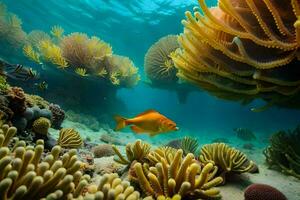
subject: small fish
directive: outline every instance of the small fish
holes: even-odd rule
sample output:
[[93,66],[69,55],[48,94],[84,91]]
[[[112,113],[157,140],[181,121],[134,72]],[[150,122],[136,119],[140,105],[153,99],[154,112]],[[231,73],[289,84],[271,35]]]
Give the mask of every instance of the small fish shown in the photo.
[[0,70],[2,75],[7,76],[7,77],[12,79],[17,80],[27,81],[31,79],[37,79],[38,77],[38,75],[36,71],[31,68],[26,67],[20,64],[11,64],[4,61],[0,59]]
[[129,127],[133,130],[132,131],[138,134],[142,134],[143,133],[151,135],[149,136],[154,136],[158,134],[167,132],[171,131],[175,131],[179,130],[175,122],[174,122],[158,112],[154,110],[148,110],[133,118],[129,119],[119,116],[115,116],[115,120],[117,124],[116,128],[114,129],[117,131],[121,129],[122,129],[128,125],[132,125]]
[[46,91],[44,90],[48,89],[48,84],[44,81],[43,81],[39,83],[35,83],[35,87],[36,85],[38,89],[42,91]]

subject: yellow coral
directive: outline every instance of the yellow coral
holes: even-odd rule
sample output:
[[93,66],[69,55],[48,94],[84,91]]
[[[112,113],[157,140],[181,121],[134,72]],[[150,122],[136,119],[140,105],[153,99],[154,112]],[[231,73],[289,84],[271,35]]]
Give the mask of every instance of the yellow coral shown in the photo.
[[82,146],[83,142],[83,141],[79,133],[75,129],[69,128],[64,128],[60,130],[59,137],[56,143],[62,147],[67,148],[78,148]]
[[32,129],[36,134],[46,135],[48,134],[48,130],[51,126],[51,123],[49,119],[42,117],[41,117],[37,119],[33,122]]
[[89,38],[86,34],[80,33],[72,33],[72,34],[65,36],[62,40],[60,44],[64,58],[67,60],[71,67],[77,67],[79,66],[86,69],[90,73],[96,73],[101,66],[100,62],[104,57],[112,54],[112,50],[109,44],[108,44],[96,37]]
[[96,74],[99,76],[103,78],[108,74],[107,70],[103,68]]
[[50,62],[55,65],[56,65],[60,68],[63,69],[68,67],[68,64],[64,57],[62,56],[62,52],[59,46],[56,45],[49,40],[44,40],[39,43],[39,50],[41,54],[46,61]]
[[194,159],[194,155],[190,153],[182,160],[182,150],[178,150],[175,156],[173,161],[169,164],[167,164],[166,160],[162,158],[161,162],[157,163],[155,167],[151,167],[145,170],[140,163],[136,163],[134,167],[138,182],[141,188],[145,193],[147,195],[155,197],[158,197],[162,195],[166,197],[172,197],[175,195],[179,195],[183,198],[199,199],[199,198],[203,199],[220,198],[220,193],[217,189],[213,188],[221,183],[224,180],[220,177],[214,177],[217,171],[217,167],[216,167],[211,163],[206,164],[202,170]]
[[53,35],[55,38],[60,39],[61,39],[63,35],[64,31],[64,29],[60,26],[53,26],[51,29],[51,33],[50,31],[51,35]]
[[6,200],[13,199],[43,199],[55,196],[59,199],[69,199],[82,198],[81,194],[85,186],[87,186],[89,178],[88,176],[83,176],[79,170],[81,163],[76,156],[76,151],[71,150],[60,157],[61,147],[55,146],[47,156],[43,157],[44,145],[43,140],[38,140],[35,147],[27,146],[24,141],[18,141],[14,146],[9,145],[9,141],[16,132],[16,128],[5,125],[0,130],[0,139],[1,143],[0,154],[0,163],[1,167],[0,172],[0,199]]
[[89,75],[86,73],[86,69],[84,68],[76,68],[75,71],[76,75],[77,73],[78,75],[84,77]]
[[39,64],[41,63],[40,59],[40,55],[35,51],[31,45],[26,45],[23,47],[23,51],[24,55],[25,55],[30,59],[35,62]]
[[126,154],[127,158],[124,157],[117,148],[117,147],[113,145],[112,147],[118,158],[115,158],[114,160],[119,163],[128,165],[132,163],[135,160],[141,162],[145,161],[145,159],[150,150],[151,147],[150,144],[142,142],[141,140],[136,140],[135,143],[132,144],[130,143],[126,145]]
[[203,146],[201,149],[199,160],[204,163],[213,163],[219,167],[219,172],[222,176],[225,182],[225,177],[226,173],[230,172],[239,173],[249,172],[255,165],[252,161],[248,159],[246,155],[240,151],[234,148],[232,148],[224,143],[215,143],[211,144],[208,144]]

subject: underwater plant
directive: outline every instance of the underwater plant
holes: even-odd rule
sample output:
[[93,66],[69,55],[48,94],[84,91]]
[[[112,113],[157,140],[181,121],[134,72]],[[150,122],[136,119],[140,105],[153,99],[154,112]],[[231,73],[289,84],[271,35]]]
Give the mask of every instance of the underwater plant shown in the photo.
[[26,146],[25,141],[17,141],[12,147],[10,144],[12,138],[17,132],[16,128],[3,125],[0,131],[0,138],[1,142],[0,153],[0,161],[1,167],[0,171],[1,175],[0,180],[0,191],[1,189],[0,199],[48,199],[51,197],[55,199],[69,199],[76,198],[80,196],[84,188],[88,184],[89,176],[83,176],[79,170],[81,163],[77,158],[76,151],[72,150],[60,156],[61,151],[61,147],[55,146],[47,156],[43,157],[44,145],[43,140],[38,140],[36,146]]
[[268,102],[266,105],[260,108],[253,108],[252,111],[262,111],[273,105],[283,106],[296,108],[300,108],[299,99],[300,78],[298,69],[299,61],[299,57],[298,53],[300,36],[299,38],[300,25],[299,16],[299,1],[290,0],[284,1],[259,0],[247,1],[242,0],[230,1],[219,0],[218,7],[208,8],[204,0],[198,0],[200,8],[196,8],[193,14],[187,10],[186,14],[186,20],[183,19],[184,31],[179,37],[179,42],[182,48],[177,50],[172,57],[173,61],[178,69],[178,77],[196,85],[215,96],[224,99],[240,101],[244,104],[250,103],[253,99],[260,98]]
[[300,139],[300,125],[293,130],[287,131],[280,131],[272,135],[270,139],[270,145],[264,150],[264,154],[266,158],[266,163],[271,167],[269,168],[277,169],[286,174],[296,177],[300,179],[300,145],[299,147]]
[[132,87],[136,85],[140,79],[140,75],[138,73],[138,69],[134,64],[128,57],[116,55],[112,55],[105,58],[104,62],[106,67],[105,68],[107,72],[107,76],[109,76],[109,79],[113,85],[118,85],[129,88]]
[[183,151],[184,155],[187,155],[189,153],[193,153],[195,156],[197,153],[197,152],[199,144],[197,140],[197,139],[187,136],[185,137],[181,140],[181,144],[180,147]]
[[20,18],[16,15],[7,11],[6,5],[4,3],[0,2],[0,43],[2,47],[7,46],[5,47],[14,48],[20,48],[24,44],[26,37],[26,33],[23,31],[22,26],[22,22]]
[[151,81],[153,84],[174,83],[178,81],[178,77],[176,76],[177,70],[175,67],[173,62],[170,56],[170,54],[176,50],[179,46],[177,39],[178,36],[174,35],[168,35],[160,39],[149,48],[145,56],[144,62],[144,66],[145,72],[147,76]]
[[79,133],[75,129],[71,128],[62,128],[59,133],[59,137],[57,141],[57,144],[62,147],[65,148],[78,148],[82,146],[83,142],[83,141]]
[[142,142],[141,140],[136,140],[134,143],[130,143],[126,145],[126,158],[121,154],[118,148],[114,145],[112,147],[115,153],[118,157],[114,158],[115,161],[121,164],[128,165],[130,165],[133,161],[144,162],[146,158],[146,157],[150,151],[151,146],[150,145],[150,144]]
[[61,26],[55,25],[57,26],[53,26],[51,29],[51,32],[50,32],[52,36],[53,36],[57,39],[61,39],[63,35],[64,31],[64,30]]
[[175,195],[180,195],[181,198],[186,199],[190,198],[193,199],[205,199],[220,198],[220,192],[214,187],[222,183],[223,179],[220,177],[215,177],[216,171],[217,173],[217,168],[211,163],[206,164],[201,170],[200,165],[195,162],[193,154],[189,153],[186,157],[182,158],[183,154],[183,150],[178,150],[173,160],[169,165],[164,158],[153,167],[146,169],[138,162],[134,164],[133,168],[134,168],[138,183],[141,188],[146,195],[156,198],[163,195],[163,196],[172,198]]
[[255,165],[253,161],[249,160],[245,154],[240,151],[236,149],[231,147],[224,143],[215,143],[211,144],[208,144],[204,145],[201,149],[199,158],[200,162],[205,163],[203,164],[212,163],[217,166],[218,166],[218,173],[223,178],[224,184],[225,182],[225,178],[226,174],[231,173],[241,173],[250,172]]
[[60,44],[61,51],[63,56],[67,61],[72,68],[80,67],[85,69],[89,73],[95,73],[100,70],[103,66],[101,62],[106,56],[112,55],[112,50],[111,46],[98,38],[94,36],[94,37],[89,38],[86,34],[82,33],[71,33],[71,34],[64,36]]

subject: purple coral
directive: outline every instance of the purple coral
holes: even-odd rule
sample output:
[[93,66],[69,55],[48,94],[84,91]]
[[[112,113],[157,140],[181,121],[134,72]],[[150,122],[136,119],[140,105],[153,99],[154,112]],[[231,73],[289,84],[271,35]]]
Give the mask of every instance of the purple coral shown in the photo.
[[49,109],[52,113],[52,117],[51,119],[52,123],[52,127],[56,129],[60,129],[61,127],[61,125],[65,117],[65,113],[63,109],[61,109],[59,105],[55,104],[50,104],[49,107]]

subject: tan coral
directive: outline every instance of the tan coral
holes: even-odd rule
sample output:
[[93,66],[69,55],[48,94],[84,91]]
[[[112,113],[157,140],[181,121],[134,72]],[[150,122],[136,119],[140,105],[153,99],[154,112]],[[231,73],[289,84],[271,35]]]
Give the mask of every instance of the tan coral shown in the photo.
[[220,168],[218,173],[223,177],[225,183],[225,175],[230,172],[236,173],[240,173],[251,172],[251,171],[255,166],[256,165],[252,162],[254,161],[249,160],[245,154],[238,150],[234,148],[232,148],[224,143],[214,143],[212,144],[208,144],[203,146],[200,153],[199,160],[203,163],[213,163]]
[[252,1],[248,0],[219,0],[218,7],[210,8],[207,7],[204,0],[199,0],[199,4],[203,15],[196,8],[194,14],[186,12],[187,19],[182,21],[185,27],[184,32],[178,39],[183,49],[177,51],[172,57],[175,64],[179,70],[178,76],[195,84],[206,90],[216,96],[221,98],[248,102],[255,98],[262,98],[274,104],[279,104],[278,102],[287,101],[279,105],[297,102],[292,100],[292,97],[298,98],[300,87],[299,71],[296,67],[299,63],[297,56],[299,51],[299,19],[297,19],[298,13],[299,2],[294,0],[284,1],[256,0]]
[[217,171],[217,167],[216,167],[211,163],[206,164],[202,169],[198,163],[194,160],[194,156],[190,153],[184,158],[182,158],[183,153],[182,150],[178,150],[172,162],[169,165],[164,158],[160,161],[162,162],[158,162],[155,167],[151,167],[147,169],[144,168],[141,163],[136,163],[134,166],[135,171],[139,185],[146,195],[151,196],[156,198],[160,196],[171,197],[175,195],[179,195],[183,198],[187,198],[191,197],[194,199],[204,199],[219,198],[220,196],[219,190],[214,187],[220,184],[223,180],[221,177],[214,177]]

